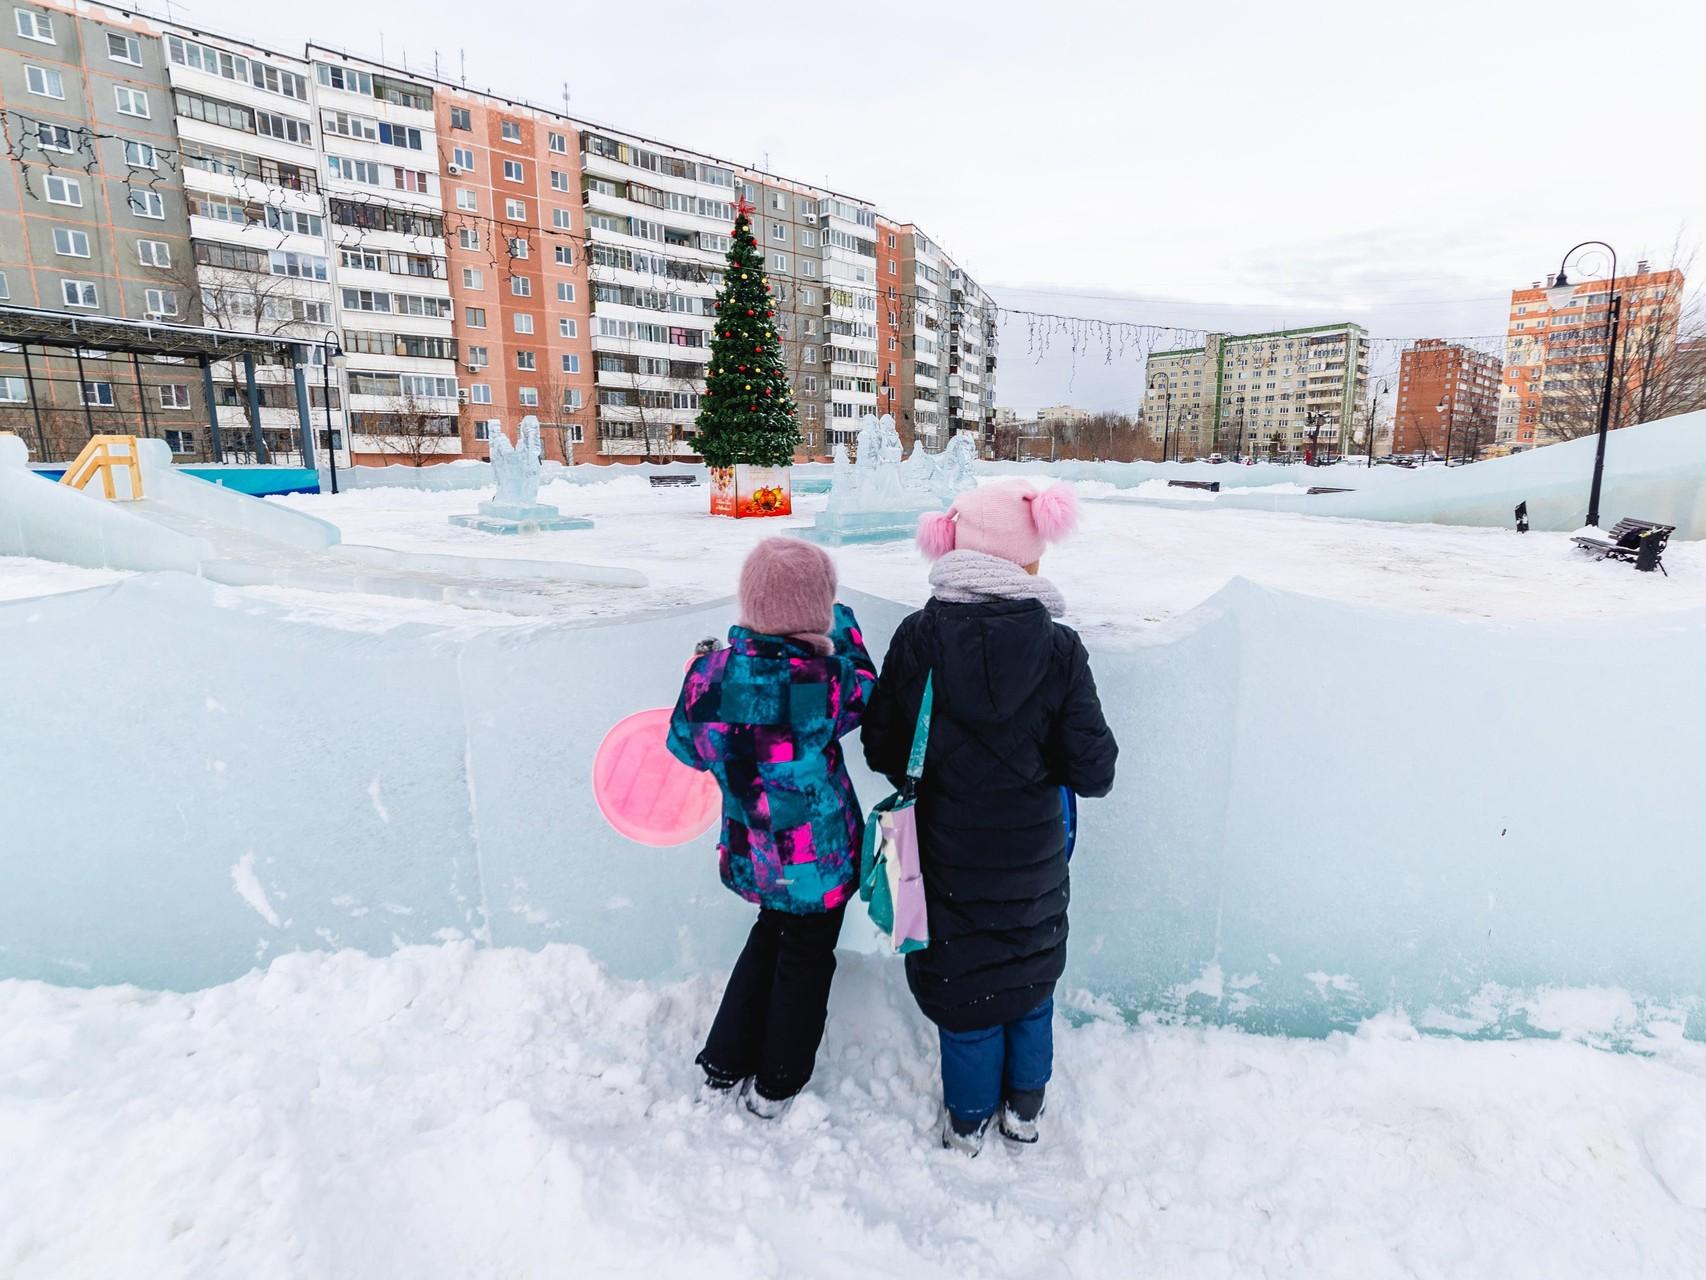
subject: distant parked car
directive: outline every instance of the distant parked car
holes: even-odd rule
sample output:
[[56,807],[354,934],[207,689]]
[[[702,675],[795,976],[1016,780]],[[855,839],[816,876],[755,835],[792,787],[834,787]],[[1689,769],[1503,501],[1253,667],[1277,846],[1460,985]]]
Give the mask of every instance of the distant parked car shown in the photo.
[[1223,454],[1217,452],[1209,455],[1207,461],[1213,464],[1221,464],[1227,461]]

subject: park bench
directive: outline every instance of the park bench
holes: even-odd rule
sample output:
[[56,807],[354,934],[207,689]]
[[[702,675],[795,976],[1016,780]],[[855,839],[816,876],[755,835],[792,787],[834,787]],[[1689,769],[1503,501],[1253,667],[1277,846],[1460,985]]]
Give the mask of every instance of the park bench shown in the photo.
[[1578,548],[1599,553],[1597,559],[1613,558],[1633,563],[1639,571],[1650,572],[1656,568],[1669,577],[1662,563],[1662,555],[1675,526],[1626,517],[1601,536],[1585,533],[1575,535],[1572,540]]
[[653,475],[648,477],[650,486],[656,488],[691,487],[698,483],[696,477],[689,475]]
[[1221,485],[1218,481],[1168,480],[1169,487],[1177,487],[1203,490],[1216,493],[1220,491]]

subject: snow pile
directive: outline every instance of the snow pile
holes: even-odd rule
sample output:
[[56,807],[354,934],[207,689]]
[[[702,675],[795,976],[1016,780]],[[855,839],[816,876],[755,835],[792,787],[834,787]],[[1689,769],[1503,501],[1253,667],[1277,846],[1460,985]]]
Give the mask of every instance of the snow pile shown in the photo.
[[1555,1042],[1483,1043],[1427,1039],[1390,1017],[1315,1043],[1178,1027],[1131,1028],[1088,1012],[1061,1023],[1043,1146],[1017,1153],[996,1138],[973,1163],[936,1148],[935,1045],[893,962],[845,957],[815,1081],[783,1120],[769,1127],[694,1097],[696,1052],[718,993],[716,980],[641,986],[613,980],[579,949],[481,950],[465,945],[407,949],[380,961],[353,953],[293,955],[229,985],[187,996],[0,983],[0,1273],[21,1280],[74,1276],[451,1278],[522,1275],[753,1280],[757,1277],[1103,1277],[1696,1276],[1706,1271],[1706,1080],[1698,1046],[1672,1045],[1652,1060]]

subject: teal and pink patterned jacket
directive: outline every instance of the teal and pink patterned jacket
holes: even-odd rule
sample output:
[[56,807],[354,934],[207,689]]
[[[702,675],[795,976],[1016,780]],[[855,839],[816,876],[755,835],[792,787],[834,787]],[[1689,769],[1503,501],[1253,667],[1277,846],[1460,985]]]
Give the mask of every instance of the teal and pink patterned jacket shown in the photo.
[[699,657],[689,669],[669,727],[670,752],[692,768],[712,771],[722,788],[721,878],[740,897],[770,908],[801,914],[830,911],[850,898],[857,878],[864,818],[845,766],[839,739],[858,727],[875,682],[875,673],[852,610],[837,603],[832,637],[835,652],[825,657],[792,640],[732,627],[727,648]]

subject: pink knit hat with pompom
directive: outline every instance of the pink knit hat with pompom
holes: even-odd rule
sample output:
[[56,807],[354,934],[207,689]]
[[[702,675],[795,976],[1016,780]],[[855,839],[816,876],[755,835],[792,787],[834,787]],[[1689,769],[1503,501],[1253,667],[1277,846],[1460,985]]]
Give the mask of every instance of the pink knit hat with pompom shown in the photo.
[[1039,491],[1021,479],[984,485],[961,494],[945,513],[928,513],[920,519],[916,542],[926,557],[932,561],[952,550],[970,550],[999,557],[1025,567],[1041,559],[1046,544],[1063,538],[1077,526],[1077,508],[1075,492],[1069,483],[1058,483]]
[[738,589],[740,626],[761,634],[791,638],[822,654],[833,652],[830,634],[837,586],[836,568],[830,556],[818,547],[795,537],[769,537],[757,543],[742,565]]

